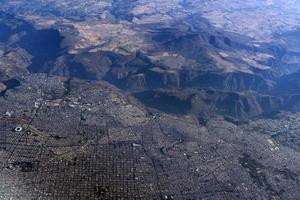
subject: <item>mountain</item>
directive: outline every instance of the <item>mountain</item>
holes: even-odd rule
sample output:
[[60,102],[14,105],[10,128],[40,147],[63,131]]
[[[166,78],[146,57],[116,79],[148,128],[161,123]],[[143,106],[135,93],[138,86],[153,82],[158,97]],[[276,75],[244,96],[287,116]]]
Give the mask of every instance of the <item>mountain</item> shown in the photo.
[[[4,1],[1,16],[1,35],[3,64],[9,68],[13,68],[12,75],[6,75],[3,71],[3,77],[8,76],[14,77],[14,71],[27,71],[31,73],[42,73],[73,77],[89,80],[105,80],[122,89],[133,93],[154,90],[164,91],[176,89],[180,91],[195,88],[208,92],[212,90],[217,94],[226,94],[228,100],[235,104],[235,98],[230,99],[232,93],[243,98],[240,94],[246,92],[251,99],[263,99],[267,96],[278,101],[286,96],[296,100],[299,90],[289,77],[297,77],[299,67],[298,28],[298,24],[294,22],[296,11],[292,11],[292,6],[297,2],[291,2],[284,7],[282,2],[249,2],[241,4],[238,0],[229,3],[232,13],[224,11],[220,2],[210,1],[200,1],[198,6],[195,2],[183,1],[175,1],[171,4],[160,2],[156,5],[141,1],[134,1],[127,5],[124,1],[102,1],[98,3],[91,1],[67,1],[63,4],[59,2],[49,6],[46,1],[42,2],[16,1],[12,2]],[[264,103],[251,103],[246,106],[240,106],[240,115],[226,112],[221,108],[214,109],[219,113],[236,117],[244,116],[248,117],[265,112],[278,111],[283,107],[269,106]],[[241,13],[250,15],[262,12],[262,8],[272,11],[278,20],[275,26],[271,27],[272,21],[263,18],[254,22],[249,16],[241,17]],[[280,26],[283,22],[280,6],[289,13],[285,29]],[[228,23],[235,24],[230,28],[217,19],[217,14],[222,12]],[[298,110],[297,106],[290,105],[289,110]],[[242,25],[240,18],[247,20]],[[244,27],[251,22],[253,27]],[[199,101],[198,106],[204,106],[203,102]],[[36,9],[25,9],[31,5]],[[214,103],[218,104],[217,98],[213,98]],[[73,5],[82,5],[80,9]],[[257,30],[256,27],[267,27]],[[215,14],[211,8],[216,8]],[[253,106],[259,104],[259,109]]]
[[300,4],[298,0],[165,0],[0,0],[0,199],[58,199],[145,200],[248,199],[299,200],[300,155],[299,128],[300,114]]

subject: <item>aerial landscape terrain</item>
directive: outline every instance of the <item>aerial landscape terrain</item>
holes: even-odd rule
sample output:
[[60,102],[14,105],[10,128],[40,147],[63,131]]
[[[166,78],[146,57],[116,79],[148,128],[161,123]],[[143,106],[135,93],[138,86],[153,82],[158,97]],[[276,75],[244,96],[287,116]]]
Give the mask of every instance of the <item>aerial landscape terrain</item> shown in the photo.
[[300,1],[296,0],[164,0],[0,0],[0,200],[11,200],[201,200],[300,200]]

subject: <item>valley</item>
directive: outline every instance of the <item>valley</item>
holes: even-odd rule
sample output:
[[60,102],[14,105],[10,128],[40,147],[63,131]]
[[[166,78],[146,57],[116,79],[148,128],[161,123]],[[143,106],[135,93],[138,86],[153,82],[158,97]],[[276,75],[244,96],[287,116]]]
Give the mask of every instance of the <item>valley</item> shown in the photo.
[[297,200],[299,196],[299,170],[300,70],[300,3],[296,0],[261,1],[255,0],[174,0],[170,1],[122,0],[13,0],[0,0],[0,199],[79,199],[178,200],[219,199]]

